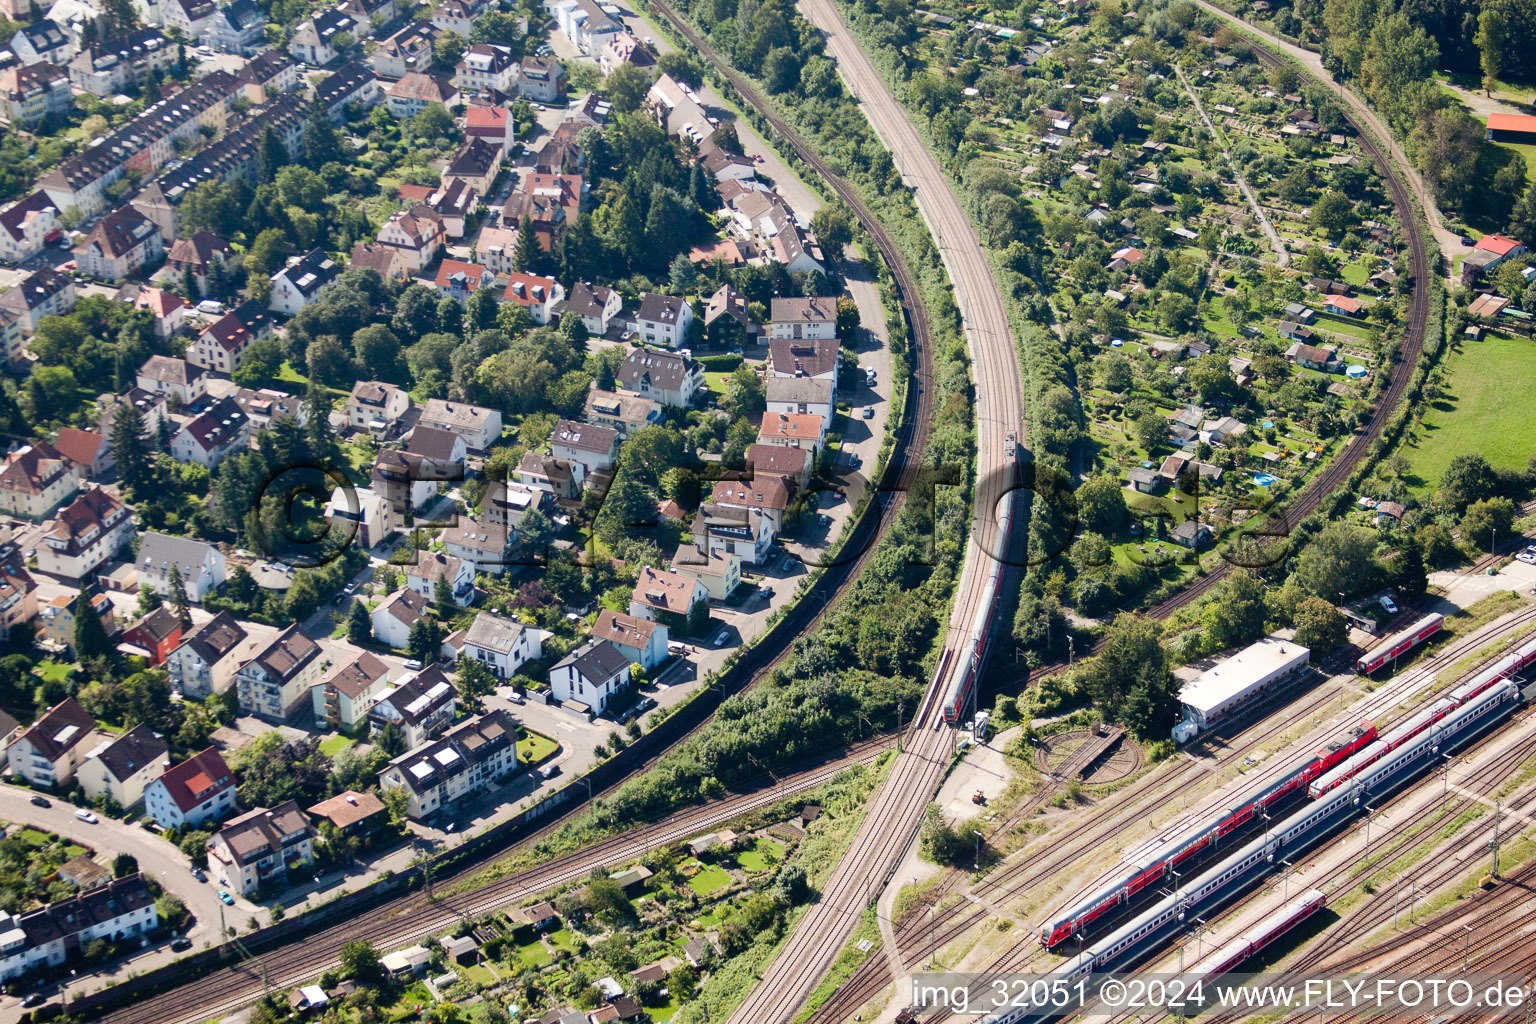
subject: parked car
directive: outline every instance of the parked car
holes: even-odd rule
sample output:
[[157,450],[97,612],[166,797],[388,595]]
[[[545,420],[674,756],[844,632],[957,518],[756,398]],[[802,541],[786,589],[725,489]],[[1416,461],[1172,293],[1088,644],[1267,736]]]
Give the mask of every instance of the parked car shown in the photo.
[[524,704],[524,697],[515,691],[513,691],[508,694],[507,699],[512,703],[518,705]]
[[1399,609],[1395,601],[1388,595],[1382,595],[1379,599],[1379,603],[1383,609],[1389,613],[1394,615],[1398,613]]
[[420,670],[424,667],[422,662],[417,659],[408,659],[403,663],[403,667],[408,670],[416,671]]
[[342,592],[346,595],[352,595],[356,593],[358,588],[357,582],[353,581],[345,585]]
[[874,418],[875,413],[872,406],[867,406],[862,409],[862,419],[868,420]]
[[538,773],[545,779],[550,779],[561,772],[560,766],[556,763],[551,762],[538,769]]
[[30,800],[31,804],[40,807],[51,807],[51,802],[47,798],[40,795],[33,795]]
[[35,992],[31,992],[22,997],[19,1005],[24,1008],[30,1008],[38,1006],[44,1001],[44,997],[39,993]]
[[1531,564],[1536,564],[1536,545],[1529,545],[1516,556],[1521,561]]
[[725,628],[721,628],[712,639],[712,645],[716,647],[724,646],[729,637],[729,631]]
[[225,905],[233,905],[235,901],[232,895],[226,890],[222,888],[218,890],[218,897]]
[[80,820],[87,823],[94,824],[98,821],[97,817],[91,812],[87,810],[81,809],[75,812],[75,816]]
[[191,940],[184,936],[182,936],[175,939],[171,942],[170,946],[173,951],[185,951],[192,948],[192,944]]
[[207,882],[207,875],[201,868],[193,867],[190,873],[198,882]]

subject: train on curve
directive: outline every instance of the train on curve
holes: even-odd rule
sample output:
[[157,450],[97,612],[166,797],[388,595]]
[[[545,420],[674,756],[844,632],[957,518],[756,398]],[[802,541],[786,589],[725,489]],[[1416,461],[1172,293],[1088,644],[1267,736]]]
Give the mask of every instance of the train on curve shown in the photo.
[[[1304,851],[1326,831],[1360,807],[1365,796],[1379,784],[1393,788],[1397,773],[1424,755],[1471,734],[1513,711],[1521,699],[1520,689],[1512,679],[1499,680],[1358,773],[1356,787],[1336,788],[1311,802],[1212,865],[1196,879],[1185,880],[1172,892],[1045,975],[1047,983],[1074,983],[1097,971],[1107,970],[1173,924],[1186,921],[1191,914],[1221,902],[1287,854]],[[1036,1007],[1020,1006],[986,1016],[980,1024],[1012,1024],[1045,1016]]]

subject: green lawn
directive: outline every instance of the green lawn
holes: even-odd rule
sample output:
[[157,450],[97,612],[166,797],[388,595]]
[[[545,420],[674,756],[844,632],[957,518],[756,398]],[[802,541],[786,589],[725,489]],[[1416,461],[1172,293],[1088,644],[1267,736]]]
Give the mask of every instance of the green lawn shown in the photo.
[[518,756],[520,761],[524,763],[535,763],[557,752],[560,748],[558,741],[539,733],[529,730],[525,730],[525,737],[518,742]]
[[728,872],[717,865],[709,865],[702,868],[688,883],[689,887],[700,896],[707,897],[726,888],[731,884],[732,878]]
[[758,839],[751,848],[737,855],[736,860],[744,870],[755,873],[766,871],[783,859],[785,847],[781,844],[767,839]]
[[334,758],[353,744],[352,740],[345,736],[339,734],[323,741],[319,747],[320,751],[328,757]]
[[1527,388],[1536,387],[1536,344],[1526,340],[1489,333],[1481,342],[1464,341],[1444,360],[1451,397],[1432,403],[1426,410],[1420,426],[1413,431],[1403,452],[1413,466],[1407,482],[1422,494],[1435,488],[1454,455],[1480,452],[1495,469],[1523,469],[1536,448],[1536,418],[1522,413],[1517,399]]
[[575,941],[569,930],[561,928],[545,934],[550,944],[558,948],[574,952],[575,948]]
[[487,966],[479,964],[463,969],[464,976],[473,981],[483,986],[490,986],[496,984],[499,980],[497,974]]
[[730,375],[729,373],[706,371],[704,375],[706,387],[714,393],[723,397],[726,393],[726,382]]
[[552,957],[546,948],[537,940],[526,945],[517,947],[517,961],[528,967],[540,967],[552,962]]
[[33,667],[33,673],[45,681],[50,681],[62,683],[67,682],[68,675],[76,666],[72,663],[63,663],[51,660],[43,660]]
[[1369,269],[1362,261],[1356,261],[1344,266],[1341,270],[1340,275],[1344,282],[1357,287],[1365,284],[1370,275]]

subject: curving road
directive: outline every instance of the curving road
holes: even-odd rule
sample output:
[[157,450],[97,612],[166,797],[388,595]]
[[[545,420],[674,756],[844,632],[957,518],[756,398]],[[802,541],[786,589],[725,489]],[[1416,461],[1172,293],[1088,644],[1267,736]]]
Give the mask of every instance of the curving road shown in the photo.
[[1387,151],[1422,210],[1424,219],[1434,236],[1448,267],[1454,267],[1454,257],[1470,252],[1470,247],[1463,245],[1459,236],[1445,227],[1441,214],[1422,178],[1384,122],[1356,93],[1339,82],[1323,64],[1320,54],[1291,43],[1224,10],[1205,0],[1194,0],[1201,9],[1259,39],[1273,52],[1283,54],[1302,65],[1312,78],[1332,91],[1348,106],[1352,121],[1371,132]]
[[[1007,435],[1024,438],[1024,397],[1013,334],[988,259],[968,217],[929,148],[827,0],[802,0],[800,12],[825,35],[828,55],[836,59],[841,76],[900,170],[940,251],[954,289],[972,359],[977,409],[977,481],[971,539],[949,620],[946,650],[952,653],[966,643],[970,629],[991,599],[987,573],[991,558],[1008,540],[998,528],[994,515],[1009,485]],[[760,983],[731,1016],[732,1024],[776,1024],[790,1020],[837,957],[867,906],[877,897],[915,837],[925,807],[942,778],[956,735],[943,724],[943,697],[956,673],[972,670],[959,658],[944,659],[910,732],[907,747],[876,796],[849,849],[822,888],[820,898],[800,919],[779,955],[764,972]]]

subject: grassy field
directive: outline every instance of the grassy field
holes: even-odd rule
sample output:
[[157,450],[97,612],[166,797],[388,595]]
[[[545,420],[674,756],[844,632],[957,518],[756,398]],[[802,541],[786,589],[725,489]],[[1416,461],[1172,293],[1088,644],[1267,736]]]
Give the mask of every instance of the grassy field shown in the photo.
[[34,666],[33,673],[45,681],[51,681],[61,683],[66,683],[70,672],[77,666],[50,660],[44,660]]
[[731,875],[726,870],[715,865],[704,866],[688,883],[688,887],[701,896],[709,896],[729,886],[732,880]]
[[323,741],[318,749],[328,757],[334,758],[352,745],[353,741],[346,736],[338,734]]
[[783,859],[785,849],[783,845],[767,839],[758,839],[751,848],[743,851],[735,858],[742,868],[753,873],[766,871]]
[[1523,468],[1536,450],[1536,418],[1521,414],[1516,397],[1527,387],[1536,386],[1536,343],[1518,338],[1489,334],[1480,342],[1464,341],[1445,361],[1451,397],[1432,403],[1411,434],[1404,451],[1413,468],[1407,482],[1420,494],[1434,489],[1454,455],[1472,452],[1481,453],[1495,469]]
[[518,742],[518,759],[524,763],[535,763],[555,753],[560,747],[559,742],[545,735],[525,729],[525,737]]

